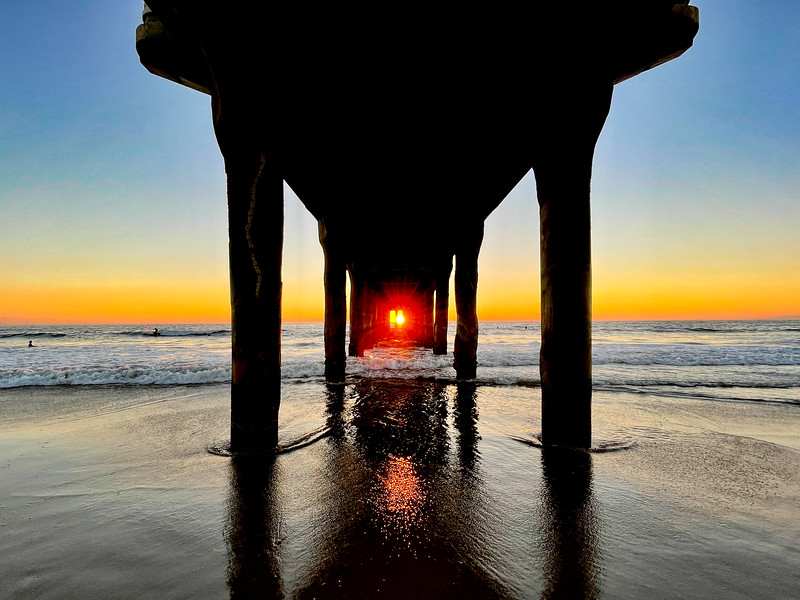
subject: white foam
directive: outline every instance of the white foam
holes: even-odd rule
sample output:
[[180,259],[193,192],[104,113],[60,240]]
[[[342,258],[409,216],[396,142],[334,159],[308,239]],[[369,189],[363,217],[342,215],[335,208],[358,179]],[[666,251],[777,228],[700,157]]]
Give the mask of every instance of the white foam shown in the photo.
[[154,369],[143,367],[128,367],[81,369],[26,370],[0,371],[0,388],[8,388],[29,386],[76,385],[165,385],[216,383],[230,381],[231,375],[230,368],[216,367],[178,367],[167,369]]

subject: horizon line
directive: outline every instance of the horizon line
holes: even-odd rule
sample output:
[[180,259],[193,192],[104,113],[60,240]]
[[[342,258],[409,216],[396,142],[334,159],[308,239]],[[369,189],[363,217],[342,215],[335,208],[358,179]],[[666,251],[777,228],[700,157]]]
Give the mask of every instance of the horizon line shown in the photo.
[[[230,321],[155,321],[81,322],[13,322],[6,323],[0,320],[0,327],[35,327],[58,326],[139,326],[145,327],[171,325],[230,325]],[[684,322],[717,321],[787,321],[800,320],[800,315],[786,315],[771,317],[730,318],[715,317],[707,318],[646,318],[630,319],[618,318],[592,319],[592,323],[625,322],[635,323],[640,322]],[[479,319],[478,322],[489,323],[540,323],[540,319]],[[323,324],[325,320],[284,320],[281,324]],[[455,323],[455,319],[450,321]]]

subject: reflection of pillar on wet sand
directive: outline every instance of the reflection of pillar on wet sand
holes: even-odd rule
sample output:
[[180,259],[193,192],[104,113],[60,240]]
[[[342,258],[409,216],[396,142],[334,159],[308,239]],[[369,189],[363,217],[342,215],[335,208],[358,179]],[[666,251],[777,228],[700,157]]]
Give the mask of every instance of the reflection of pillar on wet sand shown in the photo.
[[227,581],[231,598],[283,598],[283,592],[278,554],[280,539],[280,521],[275,488],[276,474],[274,457],[259,455],[243,456],[231,458],[230,493],[228,503],[228,519],[225,531],[229,561]]
[[353,388],[356,397],[360,399],[353,408],[354,441],[372,458],[384,461],[389,455],[410,457],[415,460],[422,459],[427,462],[437,463],[445,458],[448,449],[446,400],[444,392],[445,388],[441,383],[398,380],[363,379],[356,382]]
[[473,381],[461,381],[457,383],[453,417],[456,430],[458,435],[457,441],[459,461],[461,469],[468,472],[474,469],[478,455],[477,444],[480,438],[477,428],[478,414],[476,403],[477,387]]
[[339,443],[344,439],[345,433],[345,427],[344,414],[345,406],[344,402],[345,390],[345,386],[340,384],[328,384],[326,387],[326,425],[330,431],[329,437]]
[[590,453],[579,450],[555,448],[551,449],[545,448],[542,452],[543,485],[542,492],[542,515],[545,555],[543,599],[597,599],[601,594],[598,563],[599,525],[595,510],[592,486],[592,458]]

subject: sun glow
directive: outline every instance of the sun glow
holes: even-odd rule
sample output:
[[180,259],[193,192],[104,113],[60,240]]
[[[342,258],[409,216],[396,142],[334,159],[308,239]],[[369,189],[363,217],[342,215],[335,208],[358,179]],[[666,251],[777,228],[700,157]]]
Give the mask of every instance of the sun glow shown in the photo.
[[403,310],[390,310],[389,317],[390,328],[401,327],[405,320]]

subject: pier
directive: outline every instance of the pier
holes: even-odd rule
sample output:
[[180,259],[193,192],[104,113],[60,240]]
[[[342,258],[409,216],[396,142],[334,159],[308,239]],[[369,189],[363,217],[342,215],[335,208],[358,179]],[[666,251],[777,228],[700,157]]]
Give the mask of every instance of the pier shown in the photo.
[[[614,85],[683,54],[698,31],[698,11],[686,2],[625,0],[565,10],[563,5],[535,3],[451,9],[437,6],[323,6],[310,9],[287,3],[240,2],[231,10],[207,1],[149,0],[135,39],[142,65],[155,74],[210,95],[213,121],[228,180],[232,331],[231,448],[235,451],[263,450],[276,446],[280,388],[281,264],[283,237],[283,183],[287,182],[317,220],[325,259],[325,374],[330,381],[343,381],[347,354],[358,357],[373,340],[399,327],[416,343],[446,354],[449,279],[454,276],[457,331],[452,352],[459,380],[476,376],[478,261],[485,220],[529,170],[534,169],[540,213],[540,225],[531,224],[531,235],[540,235],[542,294],[542,438],[544,445],[591,446],[591,265],[590,186],[594,148],[610,108]],[[345,347],[347,276],[351,282],[349,347]]]

